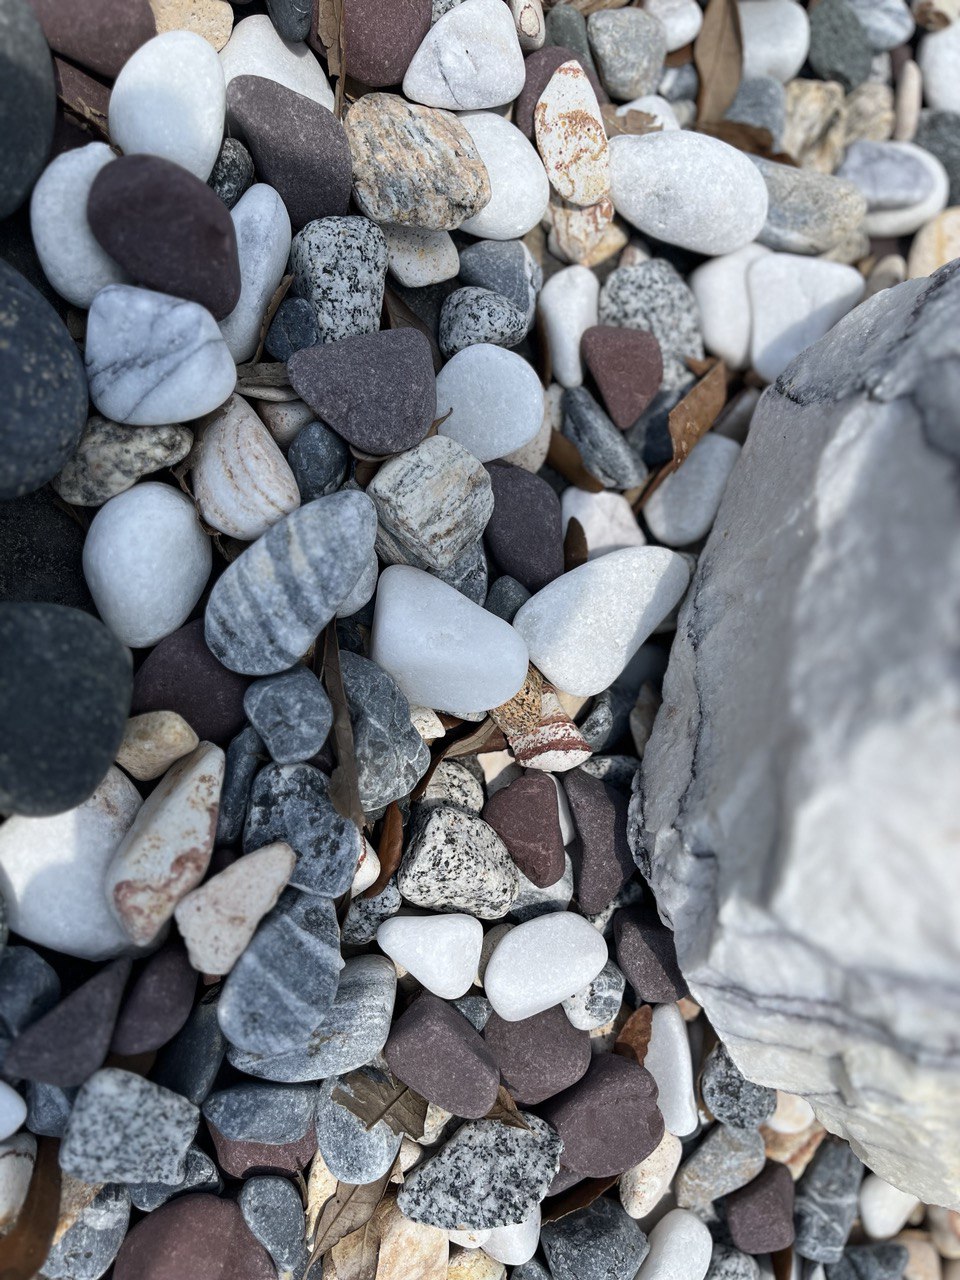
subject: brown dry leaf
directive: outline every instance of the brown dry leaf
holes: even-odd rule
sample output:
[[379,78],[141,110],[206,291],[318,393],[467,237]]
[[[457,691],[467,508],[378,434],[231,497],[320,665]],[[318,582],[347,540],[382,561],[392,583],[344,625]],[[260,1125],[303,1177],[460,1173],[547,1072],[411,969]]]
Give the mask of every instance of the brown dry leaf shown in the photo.
[[59,1219],[61,1176],[58,1160],[59,1140],[41,1136],[38,1140],[37,1158],[27,1194],[13,1227],[2,1241],[2,1257],[0,1261],[0,1280],[33,1280],[48,1255]]
[[448,730],[465,723],[469,726],[467,732],[453,738],[448,731],[444,744],[434,756],[429,767],[412,792],[411,799],[415,801],[421,798],[428,786],[438,766],[445,759],[505,749],[507,745],[504,735],[494,722],[488,717],[478,725],[474,726],[471,722],[462,722],[454,718],[451,724],[446,723],[446,718],[441,715],[441,721]]
[[388,1073],[359,1070],[347,1073],[341,1078],[349,1088],[337,1086],[331,1097],[361,1119],[368,1131],[381,1121],[385,1122],[395,1134],[406,1135],[417,1141],[422,1137],[428,1102]]
[[91,129],[105,140],[109,137],[107,123],[110,93],[108,87],[62,59],[54,57],[54,76],[57,95],[68,115],[83,126]]
[[574,1212],[587,1207],[618,1182],[619,1175],[600,1178],[589,1178],[578,1183],[569,1191],[555,1198],[543,1211],[542,1220],[545,1223],[556,1221]]
[[576,9],[585,16],[595,12],[607,9],[618,9],[626,6],[631,0],[569,0],[571,7]]
[[319,1217],[314,1238],[313,1249],[304,1280],[321,1280],[323,1272],[323,1256],[344,1238],[361,1229],[370,1221],[382,1200],[389,1183],[392,1168],[374,1183],[357,1186],[339,1182],[336,1192],[326,1203]]
[[323,682],[334,712],[333,735],[337,764],[330,781],[329,792],[331,801],[342,816],[351,820],[362,830],[366,821],[360,801],[353,733],[340,667],[335,618],[325,629],[323,651]]
[[654,116],[640,110],[632,109],[619,114],[614,104],[604,104],[600,109],[607,137],[610,138],[621,135],[639,135],[662,131],[662,126]]
[[270,325],[280,305],[290,288],[294,278],[291,273],[283,277],[269,302],[261,322],[256,350],[252,363],[256,364],[261,361],[264,351],[265,339]]
[[664,65],[667,68],[674,68],[690,64],[693,60],[694,52],[694,47],[693,43],[689,43],[680,48],[672,51],[667,54]]
[[402,814],[397,802],[393,801],[389,804],[383,820],[377,851],[380,870],[376,880],[362,895],[366,898],[373,898],[382,892],[399,865],[403,849],[403,825]]
[[643,1065],[649,1043],[652,1025],[652,1008],[648,1005],[644,1004],[631,1015],[618,1034],[614,1047],[614,1052],[629,1059],[635,1059],[639,1066]]
[[699,121],[722,120],[736,95],[742,75],[743,49],[739,15],[736,0],[709,0],[704,15],[702,27],[694,43],[693,58],[701,81],[697,101],[697,117]]
[[775,1280],[789,1280],[793,1270],[793,1246],[788,1246],[770,1254]]
[[435,371],[439,373],[445,362],[432,331],[426,323],[388,286],[384,290],[383,309],[386,314],[387,323],[384,327],[391,329],[414,328],[424,334],[430,345]]
[[289,387],[287,376],[286,364],[282,362],[263,362],[251,361],[237,366],[238,389],[241,383],[252,383],[259,387]]
[[605,486],[587,471],[576,445],[558,431],[553,429],[547,459],[548,465],[561,474],[572,484],[593,493],[601,492]]
[[529,1124],[525,1121],[512,1097],[502,1084],[498,1090],[497,1098],[493,1106],[484,1118],[490,1120],[495,1120],[509,1126],[526,1130],[530,1129]]
[[727,370],[722,361],[716,360],[711,367],[669,413],[669,432],[673,447],[673,467],[677,467],[683,463],[694,446],[711,427],[724,407],[727,396]]
[[564,566],[565,573],[587,562],[588,558],[588,546],[586,536],[581,524],[574,516],[568,522],[563,544]]
[[766,128],[732,120],[701,122],[694,126],[695,131],[717,138],[742,151],[778,163],[797,168],[797,161],[787,153],[774,150],[772,134]]
[[381,1242],[380,1220],[383,1203],[370,1219],[360,1228],[341,1239],[330,1252],[329,1257],[334,1267],[336,1280],[376,1280]]

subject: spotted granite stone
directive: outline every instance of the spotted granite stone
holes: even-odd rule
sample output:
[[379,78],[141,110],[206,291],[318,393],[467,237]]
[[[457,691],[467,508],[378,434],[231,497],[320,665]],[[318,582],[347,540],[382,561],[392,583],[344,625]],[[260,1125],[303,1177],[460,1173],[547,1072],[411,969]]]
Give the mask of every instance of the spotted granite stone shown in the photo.
[[519,874],[505,846],[493,829],[480,818],[456,809],[439,807],[426,814],[412,836],[400,866],[398,887],[403,897],[417,906],[449,911],[464,911],[484,919],[499,919],[511,909],[519,891]]
[[439,325],[439,343],[442,353],[449,358],[467,347],[480,343],[487,343],[508,348],[515,346],[525,337],[530,325],[527,315],[502,296],[487,289],[466,286],[451,293],[442,306]]
[[718,1042],[707,1058],[702,1071],[701,1090],[703,1102],[715,1119],[736,1127],[755,1129],[771,1116],[776,1107],[776,1090],[746,1080],[730,1057],[723,1044]]
[[388,260],[386,240],[380,228],[366,217],[325,217],[311,222],[294,236],[290,256],[290,269],[294,276],[293,291],[310,302],[315,308],[321,342],[332,342],[351,335],[377,332],[379,325]]
[[642,263],[618,268],[609,275],[601,290],[599,305],[599,324],[649,331],[658,340],[663,358],[663,390],[670,391],[687,385],[693,379],[685,363],[687,358],[703,359],[704,353],[697,304],[689,287],[673,266],[664,259],[655,258]]

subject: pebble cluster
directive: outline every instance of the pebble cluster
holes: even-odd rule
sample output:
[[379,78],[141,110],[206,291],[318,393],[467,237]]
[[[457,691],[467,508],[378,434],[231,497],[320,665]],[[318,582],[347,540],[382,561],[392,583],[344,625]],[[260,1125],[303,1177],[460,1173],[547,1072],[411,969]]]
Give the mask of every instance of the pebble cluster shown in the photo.
[[960,1280],[960,1214],[924,1205],[868,1172],[801,1099],[746,1081],[691,997],[627,839],[631,784],[652,727],[677,611],[764,386],[864,298],[960,256],[960,4],[955,0],[573,0],[548,6],[540,0],[0,0],[0,902],[0,1242],[25,1280],[214,1280],[668,1280]]

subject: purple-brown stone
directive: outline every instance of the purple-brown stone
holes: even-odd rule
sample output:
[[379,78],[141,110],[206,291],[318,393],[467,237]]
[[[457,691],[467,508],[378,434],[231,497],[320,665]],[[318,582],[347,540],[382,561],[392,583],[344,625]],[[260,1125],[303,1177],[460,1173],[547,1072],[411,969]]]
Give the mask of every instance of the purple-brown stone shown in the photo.
[[344,0],[342,8],[342,39],[343,61],[347,74],[361,84],[373,88],[380,88],[399,84],[420,44],[430,29],[432,8],[430,0]]
[[395,1023],[384,1049],[384,1055],[394,1075],[427,1100],[464,1119],[478,1119],[488,1114],[496,1099],[501,1075],[494,1054],[469,1021],[452,1005],[425,990]]
[[724,1202],[727,1223],[734,1245],[745,1253],[753,1255],[772,1253],[790,1246],[794,1240],[794,1183],[789,1168],[780,1162],[768,1161],[765,1167],[751,1182],[726,1197]]
[[577,898],[582,911],[589,915],[600,913],[610,904],[623,884],[634,874],[635,866],[627,839],[627,816],[629,797],[619,790],[586,773],[580,768],[565,773],[562,782],[580,842],[579,870],[576,883]]
[[198,975],[191,967],[184,947],[176,942],[166,945],[148,958],[124,1002],[114,1030],[110,1051],[126,1057],[154,1051],[171,1040],[184,1025],[192,1010]]
[[113,1268],[114,1280],[184,1280],[189,1277],[199,1280],[276,1280],[276,1270],[267,1251],[251,1233],[236,1201],[209,1194],[190,1194],[168,1201],[136,1223],[124,1240]]
[[499,1064],[504,1085],[519,1105],[534,1106],[572,1086],[584,1076],[591,1062],[590,1035],[573,1027],[561,1006],[557,1005],[540,1013],[518,1021],[509,1022],[492,1013],[484,1029],[484,1036]]
[[200,738],[225,747],[246,723],[243,701],[250,679],[229,670],[217,660],[207,646],[204,637],[204,622],[202,618],[187,624],[163,639],[147,656],[134,677],[131,714],[162,710],[176,711],[188,722]]
[[653,1003],[672,1003],[688,995],[688,989],[678,964],[673,933],[660,919],[654,906],[643,903],[621,909],[615,915],[613,921],[617,964],[634,990],[638,1001]]
[[486,544],[500,570],[522,584],[530,593],[535,593],[562,574],[564,569],[562,517],[559,498],[553,488],[540,476],[505,462],[495,462],[487,465],[494,497],[494,509],[484,532]]
[[543,772],[528,771],[490,797],[482,811],[483,820],[494,829],[506,846],[511,858],[523,874],[538,887],[545,888],[557,882],[563,875],[565,867],[564,845],[560,826],[556,786],[552,778]]
[[657,395],[663,379],[663,362],[660,346],[654,335],[646,331],[608,326],[593,326],[585,331],[581,340],[581,352],[602,396],[608,414],[619,429],[625,431],[632,427]]
[[142,45],[157,34],[156,20],[148,0],[29,0],[51,49],[83,67],[111,79],[117,75],[128,58]]

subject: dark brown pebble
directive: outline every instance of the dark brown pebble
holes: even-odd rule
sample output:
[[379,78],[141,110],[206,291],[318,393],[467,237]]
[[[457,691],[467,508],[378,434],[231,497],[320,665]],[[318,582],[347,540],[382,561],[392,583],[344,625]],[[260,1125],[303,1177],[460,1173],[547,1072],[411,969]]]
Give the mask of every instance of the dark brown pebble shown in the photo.
[[156,20],[148,0],[29,0],[51,49],[90,70],[112,79],[117,75],[128,58],[143,44],[157,34]]
[[199,618],[167,636],[150,652],[135,676],[131,714],[160,710],[173,710],[183,716],[201,739],[226,746],[246,723],[242,700],[250,679],[226,669],[214,656],[204,641],[204,620]]
[[400,84],[414,54],[430,29],[432,8],[430,0],[344,0],[342,9],[344,62],[349,75],[363,85],[374,89]]
[[177,942],[165,946],[148,959],[134,983],[117,1020],[110,1048],[112,1052],[126,1056],[151,1052],[166,1044],[183,1027],[192,1009],[198,975],[191,967],[184,947]]
[[276,1280],[276,1270],[267,1252],[251,1233],[236,1202],[208,1194],[189,1194],[169,1201],[136,1223],[122,1244],[113,1269],[114,1280]]
[[658,393],[663,379],[663,364],[660,346],[656,338],[646,331],[606,326],[594,326],[585,331],[581,340],[581,350],[585,361],[598,386],[608,413],[617,427],[625,431],[633,426]]
[[745,1186],[727,1196],[724,1202],[727,1222],[734,1245],[745,1253],[753,1255],[772,1253],[791,1246],[795,1235],[793,1218],[794,1202],[794,1184],[788,1166],[769,1160],[761,1173]]
[[238,1178],[262,1174],[293,1174],[306,1168],[316,1151],[316,1139],[313,1126],[301,1138],[294,1141],[274,1144],[225,1137],[208,1119],[207,1124],[214,1146],[217,1163],[225,1175]]
[[573,1027],[560,1005],[522,1020],[509,1022],[492,1013],[484,1030],[485,1039],[499,1062],[503,1084],[520,1105],[533,1106],[569,1088],[583,1077],[591,1062],[590,1035]]
[[553,488],[540,476],[505,462],[487,464],[494,496],[494,510],[484,532],[485,542],[501,571],[517,580],[533,594],[562,574],[564,567],[562,518],[559,498]]
[[654,905],[639,904],[617,911],[613,921],[617,964],[634,990],[638,1001],[654,1003],[672,1003],[688,995],[688,989],[679,967],[672,930],[661,922]]
[[534,139],[534,108],[556,70],[567,61],[577,61],[584,70],[600,104],[610,101],[593,69],[585,66],[579,55],[573,50],[564,46],[545,46],[530,54],[525,60],[525,81],[524,86],[515,102],[513,122],[528,138]]
[[450,1004],[429,992],[423,992],[396,1022],[386,1043],[384,1054],[393,1074],[427,1100],[462,1118],[477,1119],[487,1115],[496,1100],[500,1078],[497,1062],[489,1047],[466,1018]]
[[627,839],[627,815],[629,799],[624,793],[579,769],[564,773],[562,782],[579,838],[579,871],[576,884],[577,896],[581,910],[587,914],[598,914],[606,908],[636,869]]
[[511,858],[526,877],[539,887],[544,888],[554,884],[563,876],[565,865],[564,847],[560,825],[556,787],[551,777],[543,772],[529,770],[490,797],[483,808],[482,817],[497,833],[506,846]]

